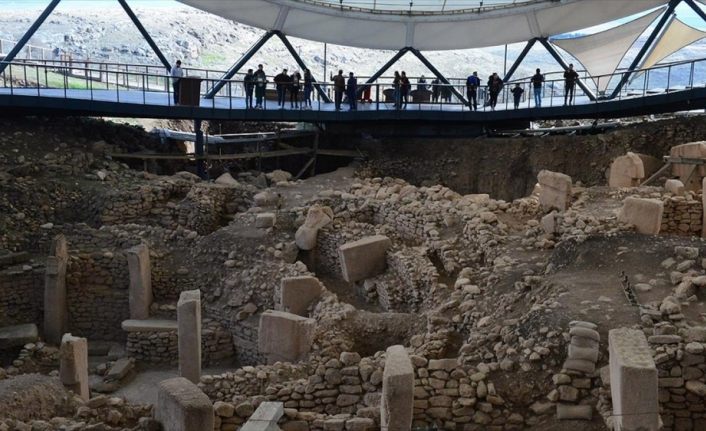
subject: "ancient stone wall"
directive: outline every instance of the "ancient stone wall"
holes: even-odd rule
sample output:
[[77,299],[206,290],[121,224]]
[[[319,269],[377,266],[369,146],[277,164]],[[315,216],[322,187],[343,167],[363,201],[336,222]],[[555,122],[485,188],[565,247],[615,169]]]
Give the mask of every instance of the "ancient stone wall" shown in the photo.
[[663,199],[664,209],[660,234],[692,236],[701,236],[702,226],[703,209],[700,195],[694,196],[687,194],[687,196],[668,196]]
[[69,321],[69,330],[75,335],[93,339],[119,341],[125,339],[125,334],[121,327],[121,322],[129,318],[128,288],[129,284],[128,264],[125,254],[121,252],[100,251],[71,254],[67,269],[67,297]]
[[384,309],[389,311],[404,312],[419,311],[420,306],[436,285],[439,275],[435,267],[425,254],[424,250],[405,247],[400,250],[389,252],[387,256],[387,261],[389,269],[387,276],[377,277],[375,281],[376,293],[380,304]]
[[[178,361],[178,341],[176,332],[128,332],[126,350],[129,357],[134,357],[137,361],[156,364],[167,364],[176,365]],[[204,365],[213,364],[234,356],[235,348],[230,333],[216,321],[209,319],[203,319],[202,336],[202,361]]]
[[43,268],[24,268],[20,266],[0,271],[0,327],[26,323],[35,323],[39,324],[42,320],[43,305],[44,273]]

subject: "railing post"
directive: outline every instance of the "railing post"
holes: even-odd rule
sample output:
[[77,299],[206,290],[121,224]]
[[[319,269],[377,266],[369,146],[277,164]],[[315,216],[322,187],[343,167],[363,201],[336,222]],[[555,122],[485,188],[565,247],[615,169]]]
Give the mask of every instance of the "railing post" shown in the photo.
[[671,64],[668,68],[667,84],[666,93],[669,93],[671,82],[671,71],[672,67]]
[[378,83],[376,83],[376,110],[379,111],[380,107],[380,84]]

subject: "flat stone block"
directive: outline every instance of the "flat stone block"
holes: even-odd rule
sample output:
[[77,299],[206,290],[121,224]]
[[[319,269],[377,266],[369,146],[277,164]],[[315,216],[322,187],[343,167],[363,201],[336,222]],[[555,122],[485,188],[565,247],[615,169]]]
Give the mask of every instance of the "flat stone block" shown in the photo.
[[302,276],[298,277],[293,277],[283,278],[281,282],[281,310],[305,317],[308,308],[312,302],[319,298],[323,290],[320,282],[316,277],[308,276]]
[[38,327],[32,323],[30,324],[25,324],[9,326],[0,328],[0,350],[22,347],[26,344],[36,342],[38,339]]
[[386,255],[387,251],[391,246],[391,242],[388,237],[381,235],[376,235],[356,241],[347,243],[339,247],[339,256],[343,277],[347,282],[354,282],[370,278],[383,272],[387,266]]
[[655,199],[648,199],[633,197],[628,197],[623,202],[623,206],[620,211],[618,217],[620,222],[635,226],[637,232],[650,235],[655,235],[659,233],[661,228],[663,212],[664,210],[662,201]]
[[611,329],[609,333],[610,375],[610,382],[613,405],[613,412],[616,430],[635,430],[656,431],[660,429],[657,370],[646,337],[642,331],[627,328]]
[[127,332],[177,332],[178,328],[177,321],[173,320],[159,319],[147,319],[143,320],[133,319],[122,321],[121,325],[122,329]]
[[256,228],[268,228],[273,227],[276,223],[276,215],[273,213],[261,213],[256,216],[255,223]]
[[157,401],[155,408],[155,419],[161,423],[164,430],[178,431],[214,430],[214,412],[212,403],[206,395],[194,384],[185,378],[178,377],[159,382]]
[[645,177],[645,170],[642,159],[637,154],[629,152],[625,155],[615,158],[610,167],[609,182],[609,187],[637,187]]
[[306,358],[311,348],[315,327],[315,320],[280,311],[266,310],[260,317],[258,336],[258,346],[260,353],[266,354],[270,363],[278,361],[291,362],[297,362]]
[[557,404],[557,418],[560,420],[591,420],[592,418],[593,407],[590,405],[581,405],[561,404]]

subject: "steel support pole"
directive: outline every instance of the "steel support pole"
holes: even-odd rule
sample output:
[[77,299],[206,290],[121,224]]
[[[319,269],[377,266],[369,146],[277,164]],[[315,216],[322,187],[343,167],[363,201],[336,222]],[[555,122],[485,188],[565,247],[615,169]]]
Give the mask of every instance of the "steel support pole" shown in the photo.
[[670,0],[667,8],[657,25],[647,39],[635,58],[628,68],[626,72],[623,73],[620,81],[613,92],[608,99],[613,99],[619,94],[623,87],[628,81],[630,77],[637,67],[642,61],[644,57],[659,34],[662,30],[677,6],[682,0]]
[[62,0],[52,0],[50,4],[45,9],[30,27],[13,48],[0,63],[0,75],[20,52],[35,33],[39,29],[46,19],[53,11],[60,2]]
[[127,0],[117,0],[120,4],[144,38],[150,46],[153,51],[157,56],[166,69],[167,71],[171,71],[171,65],[170,63],[163,54],[137,17],[127,3]]
[[[282,42],[295,60],[299,67],[303,70],[307,69],[305,64],[299,55],[284,34],[280,31],[276,31],[275,34]],[[312,76],[312,78],[314,87],[323,101],[326,103],[332,103],[331,99],[329,98],[324,90],[317,82]],[[324,81],[326,78],[324,75]]]
[[[546,38],[540,38],[539,41],[559,64],[565,70],[569,69],[568,65],[561,56],[556,50],[549,42]],[[591,101],[596,101],[596,96],[585,84],[580,78],[577,78],[576,83],[584,92],[588,96]]]
[[431,62],[427,59],[423,55],[420,51],[414,48],[409,48],[410,52],[414,54],[444,85],[449,85],[452,92],[462,103],[467,105],[469,103],[464,96],[453,86],[452,87],[450,83]]
[[407,47],[400,50],[380,69],[367,80],[365,84],[361,85],[357,92],[358,95],[362,94],[368,86],[373,83],[378,79],[393,65],[411,49]]
[[503,78],[503,82],[509,81],[516,71],[522,62],[536,42],[538,38],[534,38],[529,40],[525,46],[523,50],[507,72]]
[[234,77],[238,72],[259,50],[275,33],[275,31],[268,31],[235,63],[205,95],[205,99],[211,99],[224,87],[227,81]]
[[201,179],[206,179],[206,172],[204,167],[205,161],[203,158],[204,154],[204,135],[202,129],[202,119],[194,119],[195,145],[195,151],[197,170],[197,174]]

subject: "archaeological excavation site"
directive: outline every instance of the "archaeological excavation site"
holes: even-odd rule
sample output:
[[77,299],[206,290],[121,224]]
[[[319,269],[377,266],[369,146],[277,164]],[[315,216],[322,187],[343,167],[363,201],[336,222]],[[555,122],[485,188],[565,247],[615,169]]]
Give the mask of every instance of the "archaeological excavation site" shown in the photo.
[[[287,430],[706,430],[706,244],[703,240],[706,123],[703,115],[634,118],[593,133],[427,140],[320,137],[320,145],[355,148],[356,158],[318,155],[314,175],[287,171],[307,163],[307,157],[253,160],[207,166],[208,179],[198,178],[190,161],[137,160],[120,156],[162,151],[171,153],[185,142],[145,132],[145,128],[99,119],[31,117],[3,120],[0,129],[0,429],[4,431],[67,430]],[[301,133],[288,147],[297,148],[319,138]],[[276,136],[284,134],[292,124],[268,124]]]

